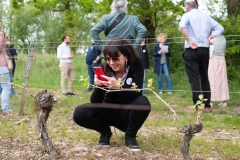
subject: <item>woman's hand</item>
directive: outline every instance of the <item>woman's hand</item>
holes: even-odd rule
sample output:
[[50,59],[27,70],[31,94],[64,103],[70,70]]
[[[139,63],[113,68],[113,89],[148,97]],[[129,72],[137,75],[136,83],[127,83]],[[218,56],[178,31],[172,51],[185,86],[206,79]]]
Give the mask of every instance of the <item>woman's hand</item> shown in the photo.
[[100,83],[101,83],[105,86],[110,89],[120,89],[120,86],[117,80],[114,78],[103,75],[101,76],[106,79],[108,80],[106,81],[100,81],[99,79]]
[[160,51],[162,50],[158,51],[159,56],[162,52]]
[[99,80],[97,75],[95,73],[94,79],[94,83],[95,85],[101,87],[105,85],[102,83],[104,81]]
[[165,53],[168,53],[169,51],[170,50],[165,50]]

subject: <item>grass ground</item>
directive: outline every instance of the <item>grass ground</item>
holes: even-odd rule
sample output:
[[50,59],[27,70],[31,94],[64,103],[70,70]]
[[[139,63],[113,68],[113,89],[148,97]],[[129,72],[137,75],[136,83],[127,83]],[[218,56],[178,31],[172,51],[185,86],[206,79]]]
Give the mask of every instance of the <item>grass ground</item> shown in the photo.
[[[233,82],[230,82],[230,96],[231,98],[228,102],[228,107],[222,108],[218,107],[215,101],[213,105],[213,112],[208,114],[203,114],[200,120],[204,127],[203,131],[195,135],[191,142],[190,151],[191,157],[201,157],[203,158],[216,157],[220,159],[240,159],[240,101],[239,96],[240,86]],[[90,145],[95,145],[99,139],[99,134],[93,131],[82,128],[76,125],[72,120],[72,115],[74,108],[80,104],[89,102],[90,92],[84,92],[86,86],[83,86],[79,80],[79,76],[87,77],[86,67],[84,61],[84,57],[80,56],[76,56],[73,62],[77,78],[75,85],[74,92],[79,96],[66,97],[62,97],[54,106],[48,121],[48,128],[53,142],[61,141],[76,142],[80,141]],[[156,98],[154,94],[149,91],[145,94],[149,99],[152,105],[152,110],[150,115],[138,133],[138,140],[143,151],[152,152],[159,152],[165,154],[181,155],[179,148],[183,135],[178,133],[173,119],[172,113],[163,102]],[[61,95],[60,84],[60,74],[56,55],[39,55],[34,59],[29,80],[28,91],[35,95],[44,88],[56,96]],[[18,116],[9,119],[0,117],[0,138],[4,138],[37,139],[38,133],[37,134],[36,117],[38,113],[33,98],[28,94],[25,101],[24,116]],[[175,92],[171,95],[163,93],[161,96],[177,113],[178,119],[178,125],[182,127],[187,124],[194,124],[197,115],[191,109],[192,105],[190,87],[187,78],[184,72],[171,74]],[[16,84],[22,85],[23,82],[27,56],[20,56],[17,62],[17,68],[14,80]],[[111,142],[112,147],[120,147],[124,146],[123,133],[112,128],[114,133]],[[11,105],[16,113],[18,112],[21,100],[22,88],[15,88],[19,96],[11,96]],[[151,71],[147,77],[155,80],[154,86],[156,89],[156,76]],[[23,123],[19,126],[14,124],[23,118],[26,118],[28,123]]]

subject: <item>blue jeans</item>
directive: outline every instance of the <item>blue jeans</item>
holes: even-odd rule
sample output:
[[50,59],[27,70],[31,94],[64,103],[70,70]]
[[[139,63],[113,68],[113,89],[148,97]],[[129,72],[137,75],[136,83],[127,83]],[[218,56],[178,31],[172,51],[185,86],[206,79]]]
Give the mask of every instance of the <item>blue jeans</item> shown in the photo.
[[[145,88],[146,84],[146,80],[145,82],[146,78],[146,70],[148,69],[144,69],[144,75],[143,80],[143,84],[142,88]],[[143,95],[145,92],[145,90],[142,90]]]
[[160,64],[160,66],[158,76],[158,91],[161,92],[165,89],[164,88],[162,80],[162,74],[163,72],[166,80],[167,86],[169,92],[172,92],[172,84],[168,69],[166,62],[165,64]]
[[[11,85],[11,90],[10,94],[12,95],[16,95],[16,93],[13,87]],[[12,72],[9,72],[10,77],[10,81],[12,84],[13,80],[13,76]],[[0,86],[0,94],[2,94],[2,88]]]
[[6,82],[10,83],[10,74],[8,73],[4,73],[6,74],[0,74],[0,81],[2,90],[1,97],[1,109],[4,111],[12,111],[12,110],[9,104],[10,98],[11,86],[10,84],[6,84],[2,82]]
[[[100,63],[96,62],[98,63],[93,63],[89,65],[90,64],[87,64],[87,68],[89,77],[89,82],[92,86],[94,83],[94,72],[93,68],[100,65]],[[89,87],[91,88],[90,85]]]

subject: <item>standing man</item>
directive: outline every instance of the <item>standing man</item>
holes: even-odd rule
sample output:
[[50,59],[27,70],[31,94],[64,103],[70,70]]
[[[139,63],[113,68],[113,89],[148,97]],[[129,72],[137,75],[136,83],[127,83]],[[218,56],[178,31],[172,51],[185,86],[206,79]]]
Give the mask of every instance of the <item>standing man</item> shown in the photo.
[[[185,52],[183,58],[184,58],[185,68],[187,74],[191,85],[193,103],[195,104],[199,100],[198,95],[203,94],[206,100],[205,105],[204,112],[210,112],[212,111],[210,103],[211,94],[209,81],[208,76],[209,54],[209,49],[210,41],[213,37],[221,35],[224,29],[221,25],[209,16],[203,13],[198,10],[198,4],[197,0],[187,0],[186,7],[186,12],[182,17],[179,26],[179,28],[185,38]],[[212,29],[214,31],[211,33]]]
[[[75,55],[71,54],[69,45],[70,41],[70,40],[69,36],[63,36],[62,39],[62,44],[58,46],[57,51],[57,56],[60,60],[60,64],[59,65],[61,73],[61,82],[62,94],[65,95],[75,95],[72,90],[73,86],[74,83],[76,79],[73,66],[72,63],[72,59],[75,57],[73,56]],[[66,82],[68,75],[70,79],[69,82],[68,89],[66,89]]]
[[[127,13],[127,7],[128,1],[126,0],[113,0],[113,1],[110,8],[111,8],[111,13],[103,16],[102,20],[91,29],[91,34],[96,46],[97,46],[97,51],[100,52],[104,44],[109,40],[116,37],[120,37],[129,40],[134,46],[138,51],[139,47],[139,46],[142,41],[145,37],[147,30],[143,24],[142,24],[137,16],[129,15]],[[104,41],[101,41],[99,35],[103,30],[106,37]]]
[[[145,41],[145,40],[144,38],[140,45],[139,54],[139,55],[141,58],[143,62],[144,74],[143,80],[143,84],[142,88],[145,88],[146,84],[146,72],[147,74],[150,70],[150,65],[148,51]],[[142,90],[142,93],[145,94],[145,90]]]
[[87,67],[89,78],[89,83],[91,84],[86,90],[86,91],[90,91],[94,88],[91,85],[95,84],[94,83],[94,68],[95,66],[99,66],[101,64],[101,60],[100,55],[97,55],[96,48],[94,44],[93,38],[91,41],[92,42],[92,46],[88,48],[87,54],[86,57],[86,61]]

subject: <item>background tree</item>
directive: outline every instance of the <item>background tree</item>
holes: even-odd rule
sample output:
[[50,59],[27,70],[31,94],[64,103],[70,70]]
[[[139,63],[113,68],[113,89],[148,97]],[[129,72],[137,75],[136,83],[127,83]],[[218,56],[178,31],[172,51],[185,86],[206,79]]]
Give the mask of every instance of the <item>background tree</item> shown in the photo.
[[[38,53],[56,53],[56,48],[61,42],[61,37],[66,34],[70,36],[72,41],[71,46],[73,52],[84,54],[90,44],[90,30],[92,26],[99,22],[104,14],[110,13],[110,6],[113,0],[100,0],[102,1],[86,0],[77,1],[67,0],[11,0],[8,4],[6,1],[0,0],[1,4],[0,8],[2,12],[0,12],[0,17],[3,21],[3,30],[9,35],[10,39],[18,49],[25,54],[30,42],[36,42],[36,49]],[[171,72],[184,72],[184,67],[182,58],[182,54],[184,50],[183,45],[184,40],[178,29],[178,23],[184,11],[185,0],[130,0],[128,6],[128,13],[139,17],[141,21],[148,29],[147,38],[148,47],[150,51],[150,54],[153,46],[156,41],[155,38],[159,33],[164,32],[168,35],[168,41],[171,45],[172,52],[171,65]],[[225,29],[224,34],[227,39],[227,49],[226,54],[228,73],[228,77],[230,81],[240,81],[240,76],[237,72],[240,68],[238,63],[240,60],[239,53],[240,47],[238,34],[240,29],[236,22],[239,21],[239,0],[217,0],[215,1],[206,1],[206,5],[211,16],[223,25]],[[154,58],[150,55],[151,63]],[[216,11],[217,7],[222,9]],[[105,37],[102,33],[100,36]]]

